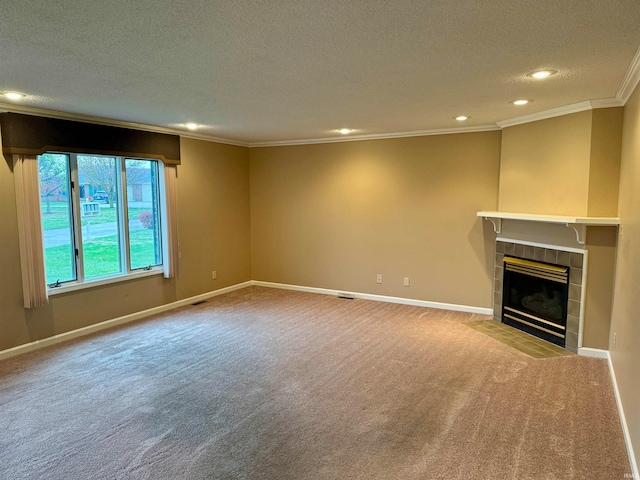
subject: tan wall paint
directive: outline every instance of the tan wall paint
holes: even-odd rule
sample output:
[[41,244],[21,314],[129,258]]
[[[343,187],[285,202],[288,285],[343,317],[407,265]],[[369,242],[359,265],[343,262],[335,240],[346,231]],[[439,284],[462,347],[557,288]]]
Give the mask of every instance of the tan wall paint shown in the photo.
[[[497,198],[501,132],[492,132],[284,147],[251,148],[252,275],[255,280],[260,280],[485,307],[491,307],[491,289],[495,236],[490,226],[476,216],[477,210],[497,208]],[[375,280],[377,272],[384,274],[384,284],[378,285]],[[411,277],[411,287],[402,287],[403,276]]]
[[617,228],[611,227],[589,227],[587,232],[586,247],[588,254],[588,270],[584,311],[584,321],[583,346],[607,350],[608,347],[611,317],[614,269],[616,255],[617,233]]
[[[0,157],[0,332],[0,350],[6,349],[107,320],[250,279],[249,192],[248,149],[192,140],[182,139],[183,165],[179,167],[178,203],[179,213],[179,239],[182,252],[181,271],[179,280],[168,280],[157,276],[53,296],[47,306],[29,310],[23,308],[14,184],[13,175],[6,161]],[[218,267],[218,281],[211,280],[211,267]]]
[[588,210],[589,174],[591,139],[592,111],[587,111],[505,128],[502,135],[502,155],[500,173],[499,202],[499,210],[506,212],[551,214],[552,215],[586,215]]
[[[183,160],[179,173],[179,237],[181,257],[180,268],[185,270],[185,275],[181,274],[177,288],[178,298],[184,298],[231,285],[251,280],[251,268],[250,247],[251,243],[249,189],[249,149],[199,140],[183,138],[181,142],[181,153]],[[211,274],[214,269],[217,273],[217,280],[213,280]]]
[[[637,87],[624,108],[624,114],[619,203],[619,214],[621,221],[618,243],[611,334],[609,349],[631,438],[635,451],[636,463],[640,466],[640,296],[638,292],[640,284],[640,87]],[[613,333],[617,334],[617,342],[613,345]]]
[[623,117],[624,111],[622,107],[592,110],[592,119],[591,148],[590,160],[588,206],[588,216],[617,216],[618,210],[618,190],[620,173],[621,142]]

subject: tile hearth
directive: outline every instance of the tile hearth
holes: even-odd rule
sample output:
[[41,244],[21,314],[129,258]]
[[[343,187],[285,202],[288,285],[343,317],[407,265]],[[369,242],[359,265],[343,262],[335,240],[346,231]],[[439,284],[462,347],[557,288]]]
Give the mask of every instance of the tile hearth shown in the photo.
[[499,324],[492,320],[484,320],[480,321],[466,322],[466,325],[499,341],[523,353],[535,358],[551,358],[561,356],[574,355],[569,351],[509,326],[501,323]]

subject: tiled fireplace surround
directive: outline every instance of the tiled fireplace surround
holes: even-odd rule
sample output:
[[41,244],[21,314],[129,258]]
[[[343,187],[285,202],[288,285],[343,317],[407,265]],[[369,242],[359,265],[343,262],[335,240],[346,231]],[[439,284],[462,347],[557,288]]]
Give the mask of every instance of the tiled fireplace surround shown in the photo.
[[496,249],[494,275],[493,310],[494,319],[501,322],[504,269],[503,259],[505,255],[509,256],[538,261],[569,267],[569,291],[566,342],[565,348],[577,354],[579,343],[580,321],[583,301],[584,269],[584,254],[562,250],[561,247],[553,248],[533,246],[512,241],[498,239],[496,243]]

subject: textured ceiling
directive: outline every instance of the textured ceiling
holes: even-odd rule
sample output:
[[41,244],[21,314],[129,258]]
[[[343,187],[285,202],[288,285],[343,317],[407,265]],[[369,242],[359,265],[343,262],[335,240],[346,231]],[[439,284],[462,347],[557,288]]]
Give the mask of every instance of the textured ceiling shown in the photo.
[[[270,1],[134,0],[2,1],[0,5],[0,91],[17,90],[31,95],[21,105],[171,128],[190,121],[203,125],[199,133],[244,143],[328,138],[337,136],[333,129],[349,127],[361,135],[389,134],[461,127],[452,117],[463,114],[471,116],[464,127],[495,126],[496,122],[589,100],[615,97],[640,45],[640,0],[548,0],[526,1],[500,0],[274,0]],[[559,74],[545,81],[535,81],[525,74],[540,68],[554,68]],[[533,99],[531,104],[518,108],[509,103],[518,98]]]

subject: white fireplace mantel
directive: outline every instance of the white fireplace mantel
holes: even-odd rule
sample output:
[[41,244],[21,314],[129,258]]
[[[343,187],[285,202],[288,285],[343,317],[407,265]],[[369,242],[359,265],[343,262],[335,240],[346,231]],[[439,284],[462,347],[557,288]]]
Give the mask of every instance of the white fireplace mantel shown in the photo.
[[494,231],[499,235],[502,231],[502,220],[513,220],[555,224],[562,224],[574,230],[576,234],[576,239],[579,244],[584,245],[586,237],[586,227],[591,226],[618,226],[620,223],[620,218],[614,217],[566,216],[503,212],[493,211],[478,211],[477,216],[485,219],[491,221],[494,227]]

